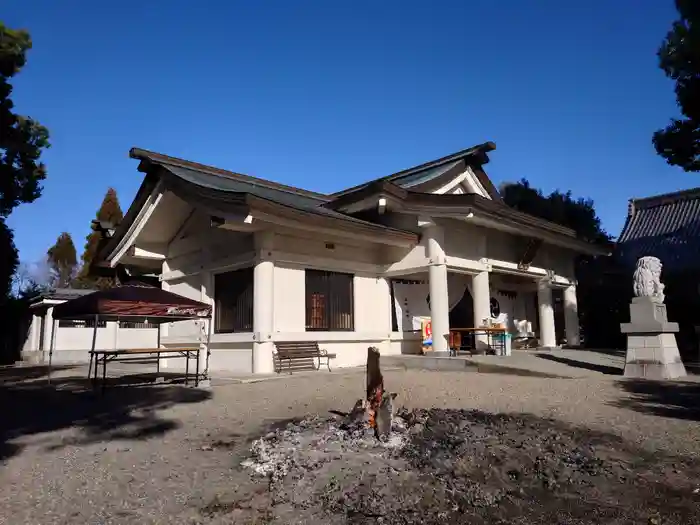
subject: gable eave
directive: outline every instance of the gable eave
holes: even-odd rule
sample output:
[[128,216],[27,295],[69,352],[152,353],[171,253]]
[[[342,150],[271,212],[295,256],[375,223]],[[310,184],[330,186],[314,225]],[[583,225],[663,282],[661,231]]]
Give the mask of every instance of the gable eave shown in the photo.
[[[382,181],[388,181],[396,184],[400,179],[409,177],[417,174],[426,171],[464,159],[466,163],[480,166],[489,162],[488,153],[496,149],[496,144],[490,141],[460,151],[438,159],[383,177],[366,182],[329,195],[329,198],[333,200],[355,192],[375,183]],[[490,184],[497,196],[498,194],[496,187]],[[469,157],[472,162],[466,162]]]

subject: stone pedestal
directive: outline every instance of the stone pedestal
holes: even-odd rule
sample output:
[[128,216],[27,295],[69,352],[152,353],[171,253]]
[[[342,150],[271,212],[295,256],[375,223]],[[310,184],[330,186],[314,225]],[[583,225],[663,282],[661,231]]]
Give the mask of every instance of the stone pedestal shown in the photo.
[[624,376],[632,378],[659,379],[672,379],[685,376],[686,370],[681,360],[676,341],[675,334],[678,330],[678,324],[667,320],[666,306],[659,300],[653,297],[635,297],[630,304],[630,323],[621,323],[621,332],[627,334],[627,349]]

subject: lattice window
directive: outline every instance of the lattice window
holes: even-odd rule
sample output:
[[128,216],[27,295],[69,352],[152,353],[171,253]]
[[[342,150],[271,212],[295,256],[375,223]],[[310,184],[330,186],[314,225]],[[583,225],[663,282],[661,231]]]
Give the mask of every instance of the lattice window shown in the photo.
[[354,331],[354,299],[353,274],[312,270],[306,270],[306,331]]
[[215,333],[253,332],[253,268],[247,268],[214,275],[215,317]]

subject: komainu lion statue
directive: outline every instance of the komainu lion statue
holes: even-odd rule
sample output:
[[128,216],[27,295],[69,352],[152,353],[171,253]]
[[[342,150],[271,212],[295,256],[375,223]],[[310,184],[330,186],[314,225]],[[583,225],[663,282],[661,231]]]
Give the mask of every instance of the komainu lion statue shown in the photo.
[[658,258],[650,256],[640,257],[637,263],[633,276],[634,283],[633,286],[633,292],[636,297],[653,297],[663,302],[665,297],[663,292],[664,286],[660,280],[662,268],[662,264]]

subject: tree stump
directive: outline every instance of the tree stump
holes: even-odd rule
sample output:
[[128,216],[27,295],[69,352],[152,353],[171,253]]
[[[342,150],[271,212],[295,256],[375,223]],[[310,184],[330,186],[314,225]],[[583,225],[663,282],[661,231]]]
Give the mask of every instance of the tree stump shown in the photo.
[[375,428],[376,422],[376,415],[382,400],[384,389],[383,378],[380,368],[380,355],[379,350],[375,347],[368,347],[366,371],[367,387],[366,396],[367,404],[366,406],[370,428]]

